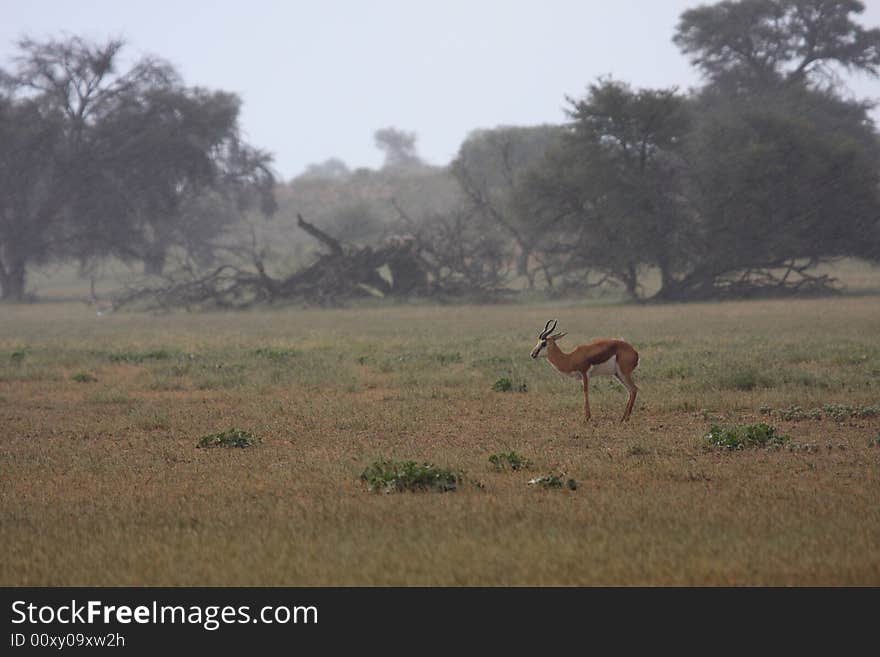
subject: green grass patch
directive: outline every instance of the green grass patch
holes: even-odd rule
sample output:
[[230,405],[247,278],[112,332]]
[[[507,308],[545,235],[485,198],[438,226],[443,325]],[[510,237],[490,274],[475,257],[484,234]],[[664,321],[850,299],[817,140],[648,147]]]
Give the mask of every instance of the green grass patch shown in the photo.
[[165,349],[156,349],[142,352],[134,351],[122,351],[109,353],[107,357],[111,362],[137,363],[138,364],[147,361],[169,360],[178,356],[178,352]]
[[783,420],[787,421],[822,420],[822,412],[820,408],[804,409],[797,405],[793,405],[783,409],[776,409],[766,406],[762,406],[759,411],[763,414],[776,416]]
[[515,471],[529,468],[532,464],[531,460],[513,451],[495,454],[489,456],[489,461],[497,472],[509,470]]
[[84,372],[80,372],[75,374],[70,379],[79,383],[90,383],[98,381],[96,377],[88,373]]
[[704,437],[709,446],[731,449],[741,449],[757,447],[782,446],[791,439],[788,435],[778,433],[775,427],[766,423],[760,423],[749,425],[724,426],[713,425]]
[[492,390],[498,392],[527,392],[528,388],[527,384],[524,382],[515,383],[510,379],[506,377],[502,377],[495,381],[492,386]]
[[446,353],[440,352],[438,353],[432,353],[428,356],[430,360],[442,366],[453,363],[459,363],[463,360],[461,352],[454,352]]
[[880,416],[880,406],[875,405],[871,406],[852,406],[841,404],[828,404],[823,407],[824,413],[830,418],[839,421],[854,418],[862,419]]
[[301,353],[295,349],[279,349],[275,348],[261,347],[252,351],[253,355],[270,360],[277,361],[284,361],[297,356]]
[[820,408],[816,407],[808,410],[794,404],[786,408],[776,409],[765,405],[760,408],[760,412],[765,415],[774,416],[786,421],[820,420],[826,418],[838,421],[842,421],[853,418],[862,419],[880,416],[880,406],[854,406],[842,404],[827,404]]
[[256,446],[262,442],[261,439],[246,431],[232,427],[230,430],[223,432],[207,435],[200,438],[197,444],[197,448],[213,448],[217,447],[232,448],[244,448]]
[[360,476],[360,480],[367,484],[370,491],[388,493],[411,491],[416,492],[432,491],[437,492],[446,492],[455,491],[463,481],[463,472],[446,467],[442,467],[426,462],[421,463],[414,461],[399,461],[383,458],[375,461],[366,468]]

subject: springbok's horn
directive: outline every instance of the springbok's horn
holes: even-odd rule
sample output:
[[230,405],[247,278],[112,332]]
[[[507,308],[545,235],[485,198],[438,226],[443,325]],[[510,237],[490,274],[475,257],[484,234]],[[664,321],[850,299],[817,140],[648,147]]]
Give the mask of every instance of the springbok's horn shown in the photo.
[[553,319],[554,320],[549,320],[546,324],[544,329],[539,336],[540,339],[544,339],[555,330],[557,324],[557,320]]

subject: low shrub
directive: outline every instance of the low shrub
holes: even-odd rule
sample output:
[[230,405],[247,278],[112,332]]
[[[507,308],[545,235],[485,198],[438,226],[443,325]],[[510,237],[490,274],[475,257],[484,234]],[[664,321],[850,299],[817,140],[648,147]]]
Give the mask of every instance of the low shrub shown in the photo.
[[837,421],[853,418],[863,419],[873,417],[880,415],[880,406],[852,406],[841,404],[826,404],[823,408],[825,414],[829,417]]
[[279,361],[283,361],[298,356],[300,352],[295,349],[284,349],[265,347],[254,349],[252,353],[256,356],[270,360]]
[[111,362],[142,363],[148,360],[166,360],[174,358],[177,354],[174,352],[164,349],[157,349],[144,352],[134,352],[126,351],[109,353],[108,358]]
[[759,411],[765,415],[775,416],[786,421],[819,420],[826,418],[840,422],[851,418],[862,419],[880,416],[880,406],[851,406],[843,404],[827,404],[820,408],[804,409],[796,405],[781,409],[774,409],[768,406],[762,406]]
[[509,451],[511,452],[494,454],[489,457],[489,461],[493,466],[496,471],[500,472],[509,469],[514,471],[528,468],[532,465],[529,459],[518,454],[514,451]]
[[495,381],[492,387],[492,390],[498,392],[527,392],[528,388],[527,384],[524,382],[515,383],[505,376]]
[[774,426],[764,423],[749,425],[725,426],[713,425],[704,437],[708,445],[730,449],[741,449],[755,447],[781,446],[791,439],[788,435],[778,433]]
[[411,491],[418,492],[428,491],[445,492],[455,491],[463,481],[463,472],[425,462],[421,463],[414,461],[399,461],[383,458],[373,462],[360,474],[360,479],[368,485],[370,491],[388,493]]
[[552,473],[544,476],[534,478],[528,481],[528,485],[532,485],[538,487],[546,489],[562,489],[564,486],[571,490],[576,490],[578,487],[578,483],[575,479],[571,478],[564,480],[565,474],[556,475]]
[[237,428],[233,428],[227,431],[203,436],[197,443],[197,448],[213,448],[217,447],[232,448],[244,448],[256,446],[262,442],[259,438],[248,432]]

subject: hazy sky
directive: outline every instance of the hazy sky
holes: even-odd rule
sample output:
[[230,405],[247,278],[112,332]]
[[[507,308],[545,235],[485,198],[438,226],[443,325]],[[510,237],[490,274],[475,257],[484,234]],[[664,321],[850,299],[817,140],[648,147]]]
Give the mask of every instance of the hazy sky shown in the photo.
[[[696,86],[700,80],[670,40],[681,11],[703,3],[698,0],[463,0],[311,0],[226,0],[209,2],[190,0],[0,0],[0,61],[6,66],[20,36],[40,38],[68,33],[99,40],[120,36],[128,40],[130,55],[155,54],[175,64],[187,84],[238,92],[244,100],[242,125],[248,141],[275,154],[277,170],[285,180],[298,174],[309,164],[337,156],[353,167],[381,165],[382,155],[374,146],[373,132],[387,125],[418,133],[420,155],[433,164],[447,164],[471,129],[499,126],[563,122],[566,95],[581,96],[596,76],[609,75],[637,86]],[[861,75],[850,82],[857,96],[880,99],[880,82]],[[859,22],[868,26],[880,26],[880,0],[869,0]]]

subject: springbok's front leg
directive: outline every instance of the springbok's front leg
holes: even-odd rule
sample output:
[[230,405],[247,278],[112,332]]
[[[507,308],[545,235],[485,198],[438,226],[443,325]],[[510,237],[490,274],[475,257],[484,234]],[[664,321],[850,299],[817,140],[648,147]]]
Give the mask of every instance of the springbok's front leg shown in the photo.
[[591,418],[591,413],[589,401],[589,378],[586,373],[581,373],[583,381],[584,396],[585,412],[585,422],[589,422]]

